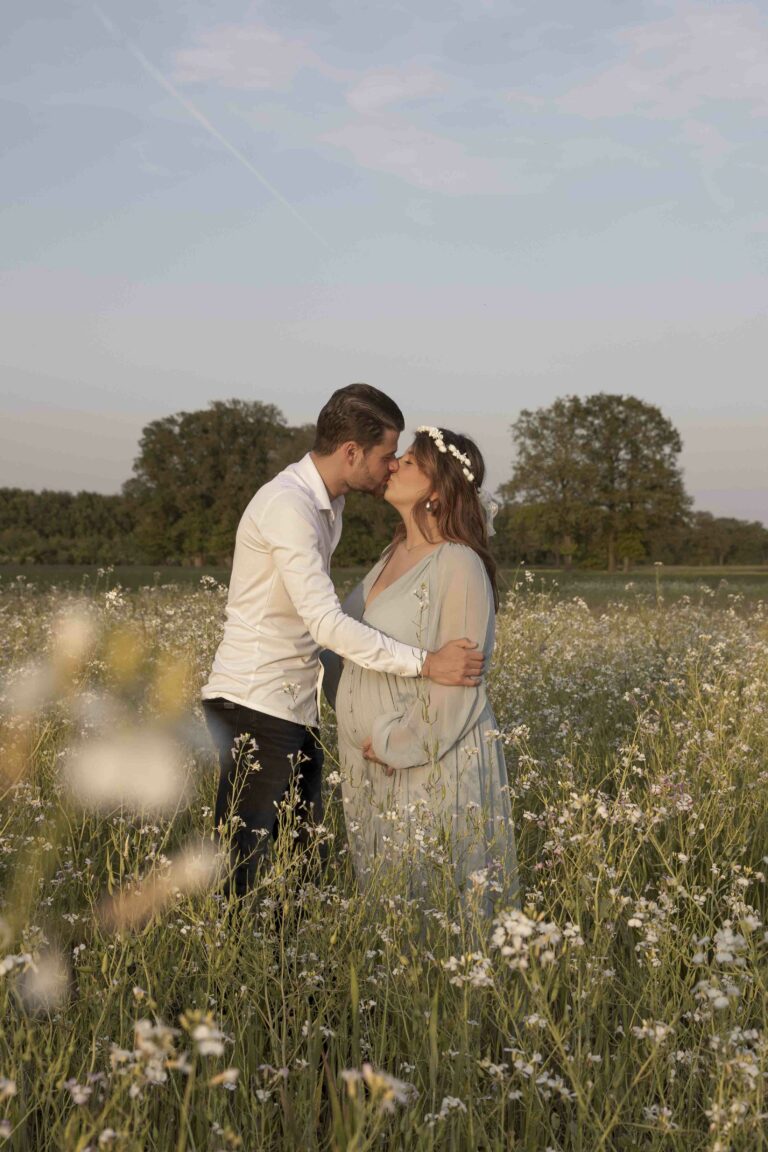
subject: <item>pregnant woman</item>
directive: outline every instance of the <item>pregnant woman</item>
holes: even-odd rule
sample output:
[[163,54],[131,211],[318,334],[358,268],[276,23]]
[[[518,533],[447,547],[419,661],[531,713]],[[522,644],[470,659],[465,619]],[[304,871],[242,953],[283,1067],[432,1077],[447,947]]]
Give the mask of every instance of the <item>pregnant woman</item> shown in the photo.
[[[408,895],[431,899],[444,884],[447,868],[464,902],[470,891],[487,913],[495,902],[517,903],[517,866],[505,762],[495,720],[481,677],[475,687],[442,687],[429,682],[373,672],[347,661],[343,666],[335,700],[345,820],[360,889],[405,875]],[[477,446],[468,438],[444,429],[421,427],[390,478],[385,497],[403,518],[388,549],[344,603],[344,611],[401,641],[433,651],[448,638],[464,635],[480,644],[488,668],[494,643],[497,596],[494,561],[487,546],[492,501],[481,489],[485,466]],[[335,660],[325,661],[332,696]]]

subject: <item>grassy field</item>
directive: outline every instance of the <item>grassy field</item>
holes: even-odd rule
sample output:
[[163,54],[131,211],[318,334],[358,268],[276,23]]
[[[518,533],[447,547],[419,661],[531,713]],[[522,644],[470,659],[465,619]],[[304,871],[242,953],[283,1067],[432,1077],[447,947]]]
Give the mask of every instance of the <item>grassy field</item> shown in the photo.
[[214,768],[196,699],[220,633],[226,588],[194,571],[187,585],[170,580],[166,572],[132,586],[120,570],[88,582],[0,580],[1,740],[0,907],[0,1137],[13,1152],[176,1152],[273,1149],[535,1152],[754,1152],[768,1149],[768,808],[768,620],[765,572],[665,572],[658,574],[554,576],[510,574],[489,686],[507,762],[523,898],[521,909],[498,907],[490,922],[478,910],[486,879],[459,898],[440,838],[426,834],[413,846],[436,880],[426,906],[408,898],[404,864],[360,900],[345,846],[333,714],[323,714],[327,786],[325,822],[297,855],[290,811],[252,909],[238,916],[220,895],[222,860],[214,852]]
[[[725,606],[732,596],[740,596],[751,603],[768,599],[768,567],[735,567],[652,567],[638,568],[628,574],[586,571],[566,572],[553,569],[533,570],[534,583],[529,585],[522,568],[501,570],[500,581],[504,593],[512,591],[515,587],[547,592],[557,598],[582,597],[589,605],[602,606],[613,600],[633,600],[647,596],[656,597],[657,587],[661,589],[666,600],[678,600],[686,596],[698,600],[705,599]],[[0,590],[20,582],[42,589],[80,590],[92,594],[118,585],[129,590],[166,585],[193,587],[206,575],[225,585],[229,578],[229,568],[158,567],[144,566],[105,568],[71,565],[34,565],[18,566],[0,565]],[[365,568],[333,568],[333,575],[339,589],[349,588],[365,574]]]

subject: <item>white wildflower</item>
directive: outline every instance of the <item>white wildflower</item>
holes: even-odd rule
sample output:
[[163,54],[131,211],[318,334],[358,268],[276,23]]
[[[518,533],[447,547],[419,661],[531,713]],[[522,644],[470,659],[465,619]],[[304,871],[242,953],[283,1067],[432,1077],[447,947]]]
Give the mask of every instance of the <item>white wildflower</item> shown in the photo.
[[656,1044],[660,1044],[667,1040],[673,1033],[674,1029],[669,1025],[662,1021],[652,1021],[644,1020],[641,1026],[633,1026],[632,1031],[633,1035],[639,1039],[646,1039]]
[[213,1055],[218,1056],[224,1053],[224,1041],[227,1037],[216,1027],[209,1023],[200,1023],[193,1028],[192,1037],[196,1044],[198,1053],[203,1056]]
[[74,1103],[79,1106],[87,1104],[90,1097],[92,1095],[93,1089],[91,1085],[82,1085],[72,1078],[65,1081],[64,1086],[69,1092]]
[[464,1114],[467,1112],[466,1104],[459,1098],[452,1096],[445,1096],[442,1101],[440,1109],[437,1113],[427,1113],[424,1118],[426,1124],[430,1127],[434,1127],[437,1122],[446,1120],[451,1114],[457,1113]]

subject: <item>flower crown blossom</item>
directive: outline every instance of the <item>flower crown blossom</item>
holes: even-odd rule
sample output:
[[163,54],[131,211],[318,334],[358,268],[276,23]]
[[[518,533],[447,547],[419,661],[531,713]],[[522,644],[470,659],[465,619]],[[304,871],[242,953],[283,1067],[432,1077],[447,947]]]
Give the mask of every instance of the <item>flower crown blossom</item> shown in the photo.
[[473,482],[475,478],[471,470],[471,461],[468,455],[461,452],[455,444],[451,443],[446,444],[443,435],[442,430],[436,427],[423,425],[416,428],[416,433],[427,433],[435,444],[439,452],[444,453],[448,452],[456,458],[462,466],[462,470],[465,477],[469,482]]
[[[471,484],[476,479],[471,469],[471,460],[467,455],[461,452],[455,444],[449,442],[446,446],[442,430],[436,427],[423,425],[417,428],[415,432],[427,434],[434,442],[439,452],[452,454],[462,466],[462,471],[465,477]],[[499,505],[489,492],[482,488],[476,488],[475,490],[485,516],[487,536],[495,535],[493,521],[499,509]]]

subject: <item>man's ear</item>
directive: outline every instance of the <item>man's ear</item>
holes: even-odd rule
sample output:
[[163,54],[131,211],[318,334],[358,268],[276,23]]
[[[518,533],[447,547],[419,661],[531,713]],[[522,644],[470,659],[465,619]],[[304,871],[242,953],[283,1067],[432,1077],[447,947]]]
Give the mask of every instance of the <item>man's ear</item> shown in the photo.
[[345,461],[348,465],[352,465],[356,463],[363,451],[359,444],[354,441],[349,441],[341,445]]

